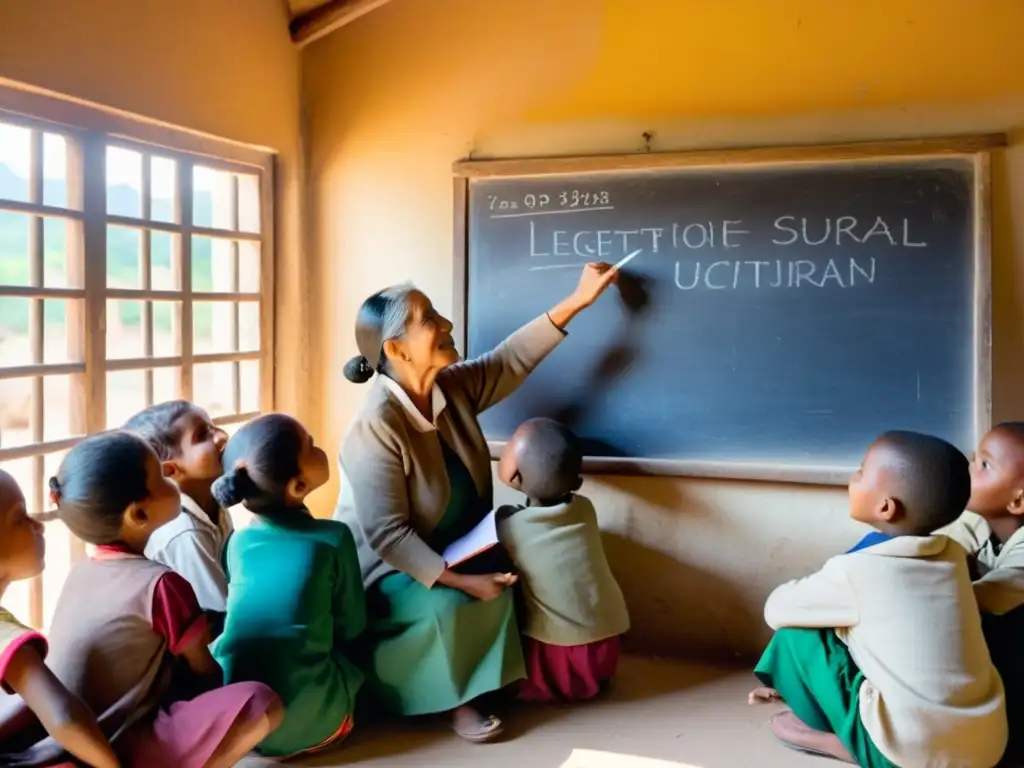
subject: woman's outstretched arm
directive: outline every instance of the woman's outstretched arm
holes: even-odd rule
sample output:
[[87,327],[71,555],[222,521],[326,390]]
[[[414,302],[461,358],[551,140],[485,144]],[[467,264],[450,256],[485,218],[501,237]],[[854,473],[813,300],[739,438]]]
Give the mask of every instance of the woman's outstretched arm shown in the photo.
[[487,410],[514,392],[528,376],[565,338],[565,328],[575,316],[591,305],[617,277],[618,271],[606,263],[592,263],[585,266],[579,284],[573,292],[543,315],[519,329],[494,349],[478,357],[453,365],[440,375],[446,385],[460,388],[469,395],[477,413]]

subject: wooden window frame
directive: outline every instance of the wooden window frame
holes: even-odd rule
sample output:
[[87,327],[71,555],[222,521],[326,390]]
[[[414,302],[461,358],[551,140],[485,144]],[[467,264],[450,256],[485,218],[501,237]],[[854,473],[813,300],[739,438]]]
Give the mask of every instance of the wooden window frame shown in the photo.
[[[235,143],[0,79],[0,122],[32,130],[29,203],[0,199],[0,211],[29,216],[29,286],[0,285],[0,298],[28,298],[30,364],[0,367],[0,379],[32,379],[29,444],[0,448],[0,462],[33,458],[32,486],[24,489],[30,513],[46,511],[44,457],[70,448],[84,436],[107,429],[106,374],[121,371],[145,371],[146,402],[153,403],[153,369],[172,366],[180,369],[179,396],[192,400],[194,365],[233,362],[232,413],[213,419],[218,425],[235,425],[274,408],[275,237],[274,228],[275,155],[268,149]],[[259,234],[239,230],[238,175],[231,175],[232,220],[229,228],[195,226],[193,222],[193,169],[199,167],[259,178]],[[231,349],[239,350],[239,309],[242,302],[260,302],[258,350],[199,354],[194,352],[193,305],[197,300],[232,303]],[[142,208],[138,217],[107,214],[105,153],[110,145],[142,154]],[[191,290],[192,236],[229,240],[232,244],[230,266],[231,292],[199,292]],[[106,304],[110,299],[142,302],[143,356],[130,359],[108,359],[106,348]],[[140,288],[107,288],[107,227],[112,225],[140,231]],[[68,198],[64,208],[43,204],[43,133],[57,133],[66,139]],[[71,287],[45,287],[43,225],[46,217],[81,223],[66,229],[66,269]],[[44,441],[44,377],[69,375],[69,438]],[[154,155],[176,162],[175,222],[151,220],[150,171]],[[68,300],[66,331],[70,362],[45,363],[44,300]],[[173,233],[178,247],[171,250],[177,290],[153,290],[151,280],[151,233]],[[180,353],[172,356],[153,356],[153,301],[173,301]],[[239,291],[239,243],[259,243],[259,291]],[[240,362],[259,360],[259,411],[241,412]],[[30,582],[28,623],[38,628],[44,622],[42,576]],[[72,562],[84,554],[85,545],[71,535]]]

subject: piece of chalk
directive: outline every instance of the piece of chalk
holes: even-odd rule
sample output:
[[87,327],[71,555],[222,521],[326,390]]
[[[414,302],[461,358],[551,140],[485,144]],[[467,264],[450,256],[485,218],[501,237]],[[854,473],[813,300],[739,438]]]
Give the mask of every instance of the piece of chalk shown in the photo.
[[614,265],[613,269],[619,270],[642,252],[642,249],[633,252],[629,254],[622,259],[616,264]]

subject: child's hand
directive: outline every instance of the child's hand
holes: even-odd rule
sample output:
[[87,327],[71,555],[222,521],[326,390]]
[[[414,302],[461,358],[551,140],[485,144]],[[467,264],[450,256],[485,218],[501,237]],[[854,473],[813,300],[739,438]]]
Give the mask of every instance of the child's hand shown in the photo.
[[516,583],[518,576],[508,573],[495,573],[483,575],[464,576],[461,590],[470,595],[484,601],[495,599],[503,593],[506,588],[510,587]]
[[213,657],[209,649],[211,643],[210,632],[208,628],[201,633],[185,648],[180,650],[179,657],[183,661],[185,669],[192,676],[191,680],[178,680],[183,685],[190,695],[195,696],[223,685],[223,673],[220,666]]

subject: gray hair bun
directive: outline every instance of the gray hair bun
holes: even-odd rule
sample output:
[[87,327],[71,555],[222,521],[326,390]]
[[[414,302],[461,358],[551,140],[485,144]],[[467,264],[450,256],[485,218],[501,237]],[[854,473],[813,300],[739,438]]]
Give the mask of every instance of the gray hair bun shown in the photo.
[[246,468],[242,466],[229,471],[212,483],[211,494],[222,508],[229,508],[257,495],[259,490],[250,476]]
[[370,380],[374,374],[373,368],[370,365],[366,357],[362,355],[358,355],[347,362],[343,371],[346,378],[350,381],[357,384],[361,384]]

